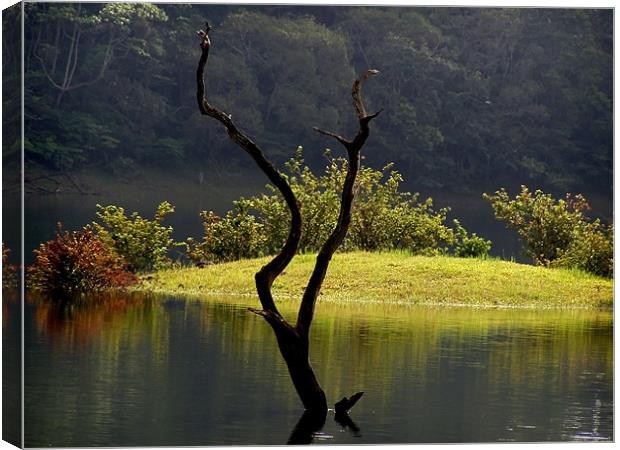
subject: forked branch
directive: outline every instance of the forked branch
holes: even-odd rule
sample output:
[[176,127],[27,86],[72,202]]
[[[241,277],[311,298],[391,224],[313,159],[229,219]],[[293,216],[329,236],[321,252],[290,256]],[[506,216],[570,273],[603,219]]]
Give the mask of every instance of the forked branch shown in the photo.
[[326,397],[317,380],[309,361],[309,331],[317,298],[332,256],[345,238],[351,219],[355,180],[360,166],[360,152],[369,134],[369,122],[380,113],[367,114],[362,100],[361,89],[363,82],[370,76],[379,72],[375,70],[369,70],[353,84],[352,96],[359,123],[359,130],[353,139],[349,140],[338,134],[314,128],[317,132],[335,138],[346,148],[349,164],[343,188],[339,218],[336,226],[318,254],[315,267],[303,296],[295,327],[285,321],[279,313],[273,300],[271,289],[274,280],[285,268],[296,254],[301,236],[301,212],[295,196],[288,182],[270,163],[256,144],[235,125],[230,115],[210,104],[207,98],[204,79],[211,43],[209,36],[210,27],[207,22],[205,29],[198,32],[202,51],[196,72],[197,82],[197,101],[201,113],[216,119],[225,127],[230,138],[253,158],[257,164],[282,194],[291,213],[291,224],[286,242],[280,252],[256,274],[256,285],[262,309],[249,309],[254,313],[264,318],[274,330],[280,351],[286,363],[294,385],[307,411],[319,412],[324,419],[327,409]]

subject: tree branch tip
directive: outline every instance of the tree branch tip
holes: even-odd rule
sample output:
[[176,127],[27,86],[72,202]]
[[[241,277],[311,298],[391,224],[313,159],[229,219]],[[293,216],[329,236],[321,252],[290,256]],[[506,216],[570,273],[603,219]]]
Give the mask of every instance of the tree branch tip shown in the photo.
[[375,69],[368,69],[364,74],[360,76],[360,78],[356,80],[356,84],[361,84],[371,77],[377,75],[381,73],[379,70]]
[[204,49],[208,49],[210,46],[210,40],[208,36],[209,32],[211,29],[211,27],[208,22],[205,22],[205,28],[203,31],[202,29],[196,32],[197,36],[200,38],[201,42],[200,46]]
[[336,135],[335,133],[324,130],[321,129],[315,126],[313,128],[314,131],[327,136],[336,137]]
[[371,114],[367,116],[370,119],[372,119],[376,117],[381,114],[384,110],[382,107],[381,109],[380,109],[374,113]]

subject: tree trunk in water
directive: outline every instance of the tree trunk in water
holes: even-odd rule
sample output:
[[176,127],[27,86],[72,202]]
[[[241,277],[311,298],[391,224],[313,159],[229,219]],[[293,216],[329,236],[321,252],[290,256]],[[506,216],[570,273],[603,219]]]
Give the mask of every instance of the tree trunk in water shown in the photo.
[[252,312],[265,318],[274,331],[280,352],[287,366],[291,379],[306,411],[327,411],[327,402],[325,394],[318,381],[309,360],[309,341],[307,335],[291,325],[281,317],[279,313],[269,311],[250,308]]
[[321,430],[326,420],[327,414],[327,410],[319,411],[305,410],[295,427],[290,436],[286,444],[293,445],[306,445],[312,443],[313,440],[317,431]]
[[[205,30],[198,31],[202,51],[196,73],[198,106],[201,113],[217,120],[224,125],[231,140],[249,154],[282,195],[291,213],[291,224],[286,242],[280,252],[255,275],[256,287],[262,309],[249,308],[252,312],[263,317],[273,329],[279,348],[297,392],[307,412],[296,428],[307,430],[309,424],[323,426],[327,409],[326,396],[317,379],[309,360],[309,332],[313,318],[315,305],[332,256],[345,238],[351,219],[355,180],[360,166],[360,152],[369,134],[369,124],[381,111],[371,114],[367,114],[362,101],[361,88],[363,82],[378,71],[370,70],[353,83],[352,96],[359,123],[359,129],[355,137],[350,140],[334,133],[315,129],[316,131],[334,138],[345,147],[348,157],[348,171],[343,186],[339,217],[336,226],[318,254],[313,272],[303,295],[295,326],[289,324],[280,314],[272,297],[271,288],[274,281],[288,265],[297,252],[301,236],[302,218],[297,200],[286,178],[275,169],[257,145],[236,126],[230,115],[210,104],[207,99],[204,79],[211,43],[208,35],[210,28],[207,22]],[[351,406],[361,397],[359,393],[353,396]],[[307,436],[299,431],[296,436]]]
[[289,326],[279,325],[272,325],[278,344],[281,354],[287,365],[288,370],[296,390],[306,410],[311,411],[318,411],[327,410],[327,402],[325,394],[318,381],[309,360],[309,341],[298,333],[295,329]]

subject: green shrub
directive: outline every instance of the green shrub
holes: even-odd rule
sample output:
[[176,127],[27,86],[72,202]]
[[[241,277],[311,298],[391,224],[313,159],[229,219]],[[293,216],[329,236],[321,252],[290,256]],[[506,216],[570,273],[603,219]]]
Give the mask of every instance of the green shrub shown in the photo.
[[249,214],[241,204],[236,204],[235,211],[229,211],[223,219],[211,211],[204,211],[200,214],[203,220],[204,234],[203,242],[197,243],[191,237],[186,243],[188,256],[191,261],[198,265],[237,260],[244,258],[254,258],[262,255],[266,240],[262,225],[256,221],[255,217]]
[[[437,211],[433,210],[433,203],[430,197],[422,202],[417,203],[418,193],[411,195],[407,202],[394,208],[391,213],[385,208],[383,218],[385,228],[389,231],[387,246],[376,247],[376,250],[402,249],[417,254],[434,255],[447,253],[450,247],[454,245],[454,232],[445,224],[448,208],[443,208]],[[381,221],[379,217],[376,227],[381,227]],[[392,226],[386,221],[391,221]]]
[[568,247],[559,258],[551,263],[552,266],[561,267],[570,267],[579,269],[596,274],[600,276],[609,277],[613,277],[613,226],[606,226],[597,220],[591,223],[582,223],[575,229],[573,238]]
[[[349,232],[340,250],[361,250],[372,251],[400,249],[416,254],[430,254],[445,253],[457,243],[455,232],[445,224],[448,208],[434,210],[432,199],[420,202],[418,194],[399,192],[402,176],[389,165],[380,170],[365,167],[360,170],[356,182],[356,195]],[[282,197],[274,186],[268,185],[269,194],[248,198],[243,198],[235,202],[235,209],[222,218],[206,212],[202,213],[205,231],[203,241],[199,244],[190,239],[187,244],[190,259],[199,264],[245,258],[277,253],[284,244],[289,231],[290,213]],[[339,214],[341,190],[347,172],[347,162],[345,158],[333,158],[329,152],[325,154],[329,162],[322,176],[316,176],[304,163],[300,146],[295,155],[286,165],[286,176],[299,202],[303,219],[299,252],[318,252],[335,226]]]
[[[348,240],[351,248],[372,251],[395,249],[407,250],[415,254],[428,254],[445,253],[454,242],[454,233],[445,223],[449,209],[445,208],[435,211],[431,197],[419,202],[419,194],[399,191],[400,184],[403,180],[401,174],[393,168],[393,164],[388,164],[380,171],[369,168],[362,168],[356,184],[357,193]],[[343,177],[346,172],[346,161],[340,158],[338,169]]]
[[568,193],[565,199],[556,200],[550,195],[537,190],[533,193],[525,186],[521,186],[521,192],[512,200],[503,188],[493,195],[483,194],[483,198],[491,202],[496,218],[505,221],[508,227],[515,229],[525,244],[525,254],[533,258],[535,264],[548,265],[557,258],[567,249],[571,242],[575,228],[585,221],[583,213],[589,207],[582,195],[572,196]]
[[533,258],[535,264],[550,266],[573,267],[604,276],[611,276],[613,269],[613,227],[604,225],[598,220],[591,222],[584,213],[590,208],[585,198],[581,195],[566,194],[564,199],[557,200],[539,190],[532,193],[526,186],[521,186],[521,192],[512,200],[503,188],[492,195],[486,194],[482,196],[491,202],[496,218],[505,221],[508,227],[516,230],[525,245],[525,254]]
[[478,236],[476,233],[470,234],[463,228],[458,220],[453,221],[455,230],[456,240],[454,251],[455,256],[467,258],[487,258],[492,245],[491,241]]
[[124,208],[112,205],[106,206],[97,205],[98,210],[97,215],[102,223],[93,222],[89,227],[93,229],[101,240],[112,248],[127,261],[129,269],[133,272],[142,272],[160,269],[170,264],[170,260],[167,255],[168,251],[174,246],[180,245],[172,240],[171,236],[173,230],[171,226],[165,227],[162,223],[166,216],[174,212],[174,207],[169,203],[165,201],[158,206],[153,220],[142,218],[136,211],[127,217]]
[[28,284],[30,288],[42,291],[55,296],[76,295],[113,288],[123,288],[135,282],[136,278],[132,273],[126,270],[126,262],[113,249],[100,240],[92,230],[63,232],[59,224],[56,238],[40,245],[35,251],[35,263],[28,268]]
[[17,284],[17,271],[15,266],[10,263],[9,258],[10,250],[2,242],[2,288],[14,288]]
[[[380,170],[364,167],[360,169],[355,186],[356,192],[350,228],[341,250],[363,250],[372,251],[394,249],[403,249],[416,253],[435,253],[446,250],[454,241],[453,231],[444,224],[448,209],[433,211],[431,198],[419,203],[417,194],[399,192],[402,176],[389,165]],[[329,152],[325,153],[329,162],[322,177],[317,176],[304,164],[301,146],[294,157],[286,164],[288,180],[299,201],[303,218],[300,248],[301,253],[318,251],[335,226],[339,214],[341,190],[346,176],[347,162],[345,158],[333,158]],[[254,211],[268,234],[267,253],[275,253],[283,246],[288,230],[290,215],[283,200],[273,186],[268,186],[272,194],[242,200],[248,209]]]
[[[302,214],[302,230],[299,251],[303,253],[318,251],[336,225],[340,204],[340,193],[338,189],[344,179],[344,174],[337,171],[332,160],[323,177],[317,177],[308,167],[303,165],[302,148],[298,147],[295,157],[290,160],[285,164],[287,177],[290,185],[297,198]],[[279,251],[284,244],[288,234],[290,221],[290,212],[279,192],[273,185],[267,185],[267,189],[272,193],[246,199],[242,198],[240,202],[248,211],[252,211],[264,228],[267,239],[266,244],[266,253],[273,254]]]

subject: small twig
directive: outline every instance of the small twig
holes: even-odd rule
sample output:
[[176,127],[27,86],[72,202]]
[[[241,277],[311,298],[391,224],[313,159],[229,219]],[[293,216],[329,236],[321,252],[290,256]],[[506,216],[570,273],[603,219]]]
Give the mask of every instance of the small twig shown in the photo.
[[267,317],[267,313],[263,310],[258,309],[250,307],[248,307],[248,310],[253,313],[260,316],[265,317]]
[[344,145],[345,147],[350,144],[350,141],[349,141],[343,137],[335,133],[327,131],[320,129],[317,127],[313,127],[313,130],[321,134],[329,136],[334,138]]

